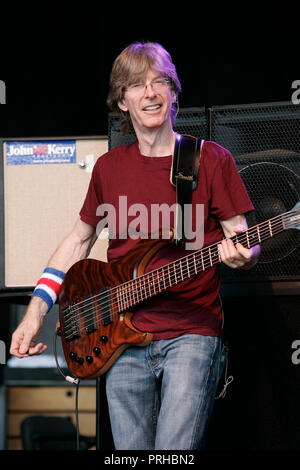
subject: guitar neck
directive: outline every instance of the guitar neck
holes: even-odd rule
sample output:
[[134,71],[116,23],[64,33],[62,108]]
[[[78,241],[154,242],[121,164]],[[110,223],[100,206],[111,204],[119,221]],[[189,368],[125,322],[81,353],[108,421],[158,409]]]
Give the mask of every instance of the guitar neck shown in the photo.
[[[218,247],[220,241],[201,249],[170,263],[118,286],[115,298],[118,307],[118,311],[121,312],[142,302],[206,270],[221,262]],[[291,228],[290,220],[293,214],[293,210],[277,216],[251,227],[245,231],[231,237],[234,244],[240,243],[247,248],[251,248],[278,234],[286,229]]]

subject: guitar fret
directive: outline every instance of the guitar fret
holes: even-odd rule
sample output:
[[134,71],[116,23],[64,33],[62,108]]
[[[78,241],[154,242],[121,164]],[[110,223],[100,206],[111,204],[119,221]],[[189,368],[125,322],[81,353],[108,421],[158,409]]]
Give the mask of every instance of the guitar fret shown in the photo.
[[128,291],[126,287],[125,290],[125,308],[128,308]]
[[204,272],[205,268],[203,255],[203,251],[201,251],[201,257],[202,269]]
[[246,232],[247,244],[248,248],[250,248],[250,246],[248,234],[248,229]]
[[217,244],[217,251],[218,261],[221,262],[222,261],[221,258],[219,247]]
[[180,265],[181,279],[183,280],[184,279],[182,269],[182,262],[180,259]]
[[146,298],[147,300],[147,285],[146,280],[147,282],[147,277],[144,277],[143,275],[143,283],[142,288],[145,300]]
[[123,306],[122,293],[122,287],[119,287],[118,290],[118,294],[120,307],[120,311],[123,310]]
[[257,230],[258,238],[259,242],[261,243],[260,231],[259,226],[257,226]]
[[193,255],[194,264],[195,274],[197,274],[197,268],[196,263],[195,252]]
[[126,300],[125,307],[128,308],[129,302],[129,295],[128,286],[127,284],[125,290],[126,296]]
[[271,220],[268,221],[269,229],[271,237],[273,236],[272,229],[272,227]]
[[190,273],[189,266],[188,258],[186,258],[186,262],[188,274],[188,277],[190,277]]
[[173,264],[175,279],[175,284],[177,284],[177,278],[176,274],[175,263]]
[[131,288],[131,284],[129,284],[131,283],[127,284],[127,309],[131,304],[131,293],[132,295]]
[[217,246],[213,246],[215,247],[212,247],[212,261],[214,265],[214,263],[216,258],[218,258],[218,250]]
[[158,274],[158,289],[160,293],[162,291],[161,286],[161,282],[162,278],[160,274]]
[[[139,294],[141,293],[141,282],[140,278],[136,278],[138,279],[135,279],[136,285],[136,290],[135,288],[136,296],[136,302],[138,305],[140,298]],[[142,298],[141,299],[142,301]]]
[[129,289],[130,305],[134,305],[135,301],[135,293],[133,281],[132,283],[131,281]]
[[[150,275],[149,274],[147,275],[148,281],[148,290],[150,298],[152,296],[151,289]],[[148,294],[147,297],[145,298],[148,298]]]
[[162,274],[163,278],[164,290],[166,289],[166,285],[165,276],[164,270],[162,267]]
[[130,298],[131,304],[129,305],[134,305],[135,303],[135,292],[136,294],[135,289],[134,282],[131,282],[130,289]]
[[119,290],[119,288],[117,288],[116,293],[117,305],[118,311],[121,311],[120,306]]
[[154,293],[155,296],[156,294],[155,284],[154,273],[152,273],[152,274],[152,282]]
[[122,302],[123,310],[125,307],[125,299],[124,290],[124,286],[122,289]]
[[211,252],[210,246],[208,250],[209,251],[210,265],[213,266]]
[[169,286],[173,285],[172,284],[170,276],[170,267],[168,264],[168,274],[169,282]]

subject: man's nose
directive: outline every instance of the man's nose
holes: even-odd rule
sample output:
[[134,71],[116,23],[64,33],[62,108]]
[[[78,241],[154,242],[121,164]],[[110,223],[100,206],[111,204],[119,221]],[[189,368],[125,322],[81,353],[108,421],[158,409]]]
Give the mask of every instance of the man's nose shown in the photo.
[[147,84],[145,84],[145,96],[149,98],[150,97],[152,97],[156,95],[156,93],[152,83],[151,82]]

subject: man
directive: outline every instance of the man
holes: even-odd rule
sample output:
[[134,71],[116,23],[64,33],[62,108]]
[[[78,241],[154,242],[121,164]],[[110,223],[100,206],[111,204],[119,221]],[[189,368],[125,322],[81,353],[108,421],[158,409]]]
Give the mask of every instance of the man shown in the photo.
[[[222,311],[218,293],[220,284],[217,268],[213,267],[200,275],[189,279],[135,308],[132,323],[137,329],[153,333],[153,340],[147,347],[129,347],[107,372],[106,379],[110,417],[116,449],[200,449],[204,447],[205,433],[211,412],[218,382],[222,347]],[[12,337],[11,353],[19,357],[42,353],[46,348],[43,343],[36,343],[45,315],[59,290],[52,286],[55,295],[49,300],[49,289],[43,289],[43,282],[47,284],[47,276],[54,276],[58,286],[65,272],[77,261],[84,258],[95,241],[95,233],[104,215],[99,209],[102,204],[111,204],[118,212],[121,195],[126,196],[128,208],[139,202],[145,206],[149,215],[154,204],[166,203],[169,207],[176,202],[176,192],[170,181],[170,172],[176,135],[172,127],[176,116],[177,98],[181,88],[174,65],[168,52],[158,43],[134,43],[126,48],[116,59],[112,69],[108,102],[110,108],[121,112],[123,132],[128,131],[133,126],[138,140],[131,145],[118,147],[99,158],[95,165],[86,198],[74,228],[61,244],[51,258],[46,273],[36,289],[24,318]],[[198,203],[204,206],[203,221],[205,246],[220,240],[219,251],[221,260],[232,268],[249,268],[255,264],[259,255],[259,246],[248,249],[237,243],[235,247],[229,237],[247,228],[244,213],[253,209],[230,154],[227,150],[212,142],[204,142],[202,146],[197,188],[193,193],[193,211]],[[116,224],[108,250],[108,261],[119,259],[139,241],[127,231],[133,216],[129,214],[124,225]],[[147,270],[169,263],[186,253],[185,247],[169,244],[150,260]]]

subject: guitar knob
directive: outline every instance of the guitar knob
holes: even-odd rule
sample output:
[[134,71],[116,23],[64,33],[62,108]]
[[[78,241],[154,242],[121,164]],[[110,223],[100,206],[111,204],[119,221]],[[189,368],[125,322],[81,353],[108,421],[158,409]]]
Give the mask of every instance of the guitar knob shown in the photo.
[[106,336],[101,336],[100,339],[102,342],[102,343],[106,343],[108,341],[108,337]]
[[93,352],[97,355],[101,353],[101,349],[98,347],[94,347],[93,350]]
[[86,356],[86,360],[88,363],[92,363],[93,361],[93,357],[91,356]]
[[70,359],[75,360],[76,360],[77,356],[78,355],[74,352],[72,350],[69,354]]
[[80,357],[76,357],[75,360],[78,364],[82,365],[84,363],[84,359]]

